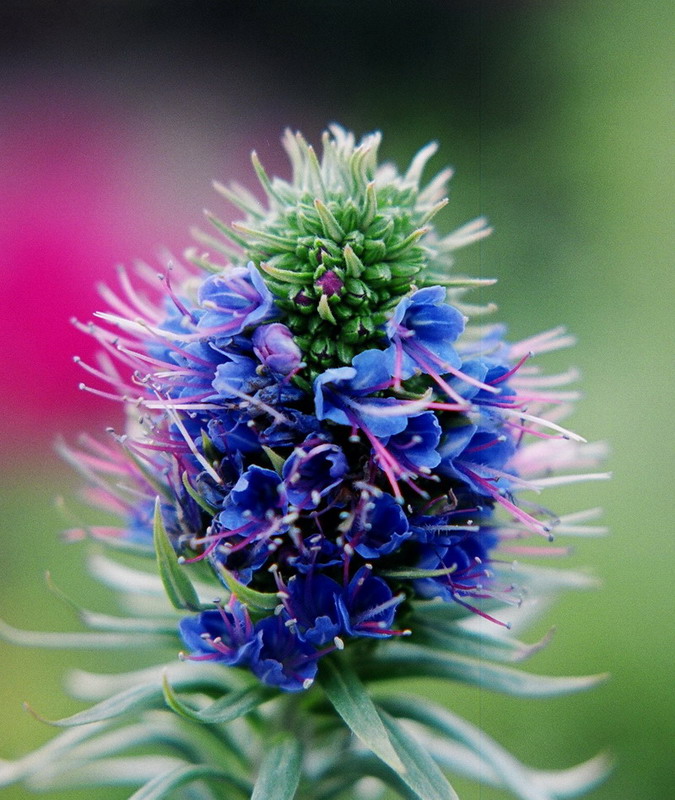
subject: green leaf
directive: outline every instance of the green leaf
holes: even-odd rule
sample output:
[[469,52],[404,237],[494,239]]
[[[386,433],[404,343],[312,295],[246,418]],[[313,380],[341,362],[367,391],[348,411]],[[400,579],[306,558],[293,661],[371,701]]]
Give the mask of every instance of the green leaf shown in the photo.
[[137,786],[152,780],[156,775],[165,773],[189,762],[173,756],[146,755],[144,756],[129,756],[110,758],[102,757],[92,761],[81,762],[75,756],[61,762],[50,764],[47,769],[33,775],[25,782],[27,788],[32,791],[60,791],[96,787]]
[[270,748],[264,758],[254,788],[251,800],[291,800],[295,795],[300,779],[302,750],[298,740],[289,736],[285,736]]
[[63,592],[54,582],[49,571],[46,574],[46,581],[49,589],[61,600],[70,607],[85,626],[98,630],[125,633],[143,633],[176,635],[176,619],[157,619],[133,617],[119,617],[91,611],[81,607]]
[[198,667],[191,661],[174,660],[169,663],[123,673],[94,673],[77,669],[70,671],[66,679],[66,688],[69,693],[78,699],[89,702],[97,702],[140,685],[153,684],[161,688],[164,674],[167,674],[172,684],[178,688],[195,686],[212,688],[222,692],[242,687],[242,675],[238,669],[223,669],[222,665],[211,662],[200,663]]
[[262,610],[273,610],[279,603],[279,596],[275,593],[263,593],[255,590],[239,582],[220,562],[217,566],[219,571],[231,592],[235,595],[240,602],[248,606]]
[[264,445],[263,444],[262,448],[265,453],[268,457],[275,471],[278,475],[282,475],[282,468],[286,460],[272,449]]
[[165,701],[170,708],[178,714],[184,717],[205,723],[212,724],[229,722],[248,713],[263,703],[278,695],[278,690],[258,683],[240,690],[232,691],[224,695],[210,705],[200,710],[191,707],[180,700],[169,683],[166,675],[163,680],[163,689]]
[[[553,633],[553,629],[539,641],[531,645],[526,644],[499,629],[492,631],[487,625],[479,630],[464,625],[460,622],[429,621],[423,617],[419,618],[413,617],[406,622],[414,633],[412,639],[418,643],[459,654],[502,662],[515,662],[523,660],[534,654],[549,642]],[[489,627],[497,629],[495,625]]]
[[160,499],[156,498],[153,528],[153,539],[161,579],[168,597],[175,608],[199,611],[203,608],[192,584],[185,571],[181,569],[175,552],[166,532],[161,513]]
[[88,709],[58,720],[48,720],[40,716],[28,705],[24,704],[27,710],[43,722],[56,727],[69,727],[87,724],[117,717],[132,711],[138,711],[156,705],[161,705],[162,693],[160,686],[146,684],[129,689],[103,701]]
[[357,737],[384,762],[398,773],[405,772],[405,767],[393,747],[386,730],[369,695],[353,670],[346,660],[334,654],[330,657],[322,659],[319,672],[319,681],[327,696],[337,712]]
[[[137,629],[133,632],[91,632],[71,633],[27,631],[14,628],[0,619],[0,638],[12,644],[24,647],[36,647],[50,649],[135,649],[149,647],[166,646],[171,640],[164,632],[160,631],[153,633],[142,632]],[[175,640],[175,633],[171,636]]]
[[218,767],[207,765],[185,765],[158,776],[147,783],[131,796],[128,800],[159,800],[168,796],[174,789],[197,780],[208,778],[232,781],[232,777],[229,773]]
[[425,746],[432,757],[444,766],[463,775],[499,788],[507,788],[522,800],[550,800],[554,798],[573,797],[588,790],[605,778],[612,763],[604,753],[570,769],[551,771],[541,771],[530,768],[522,764],[483,731],[449,711],[416,696],[397,695],[378,700],[380,705],[395,716],[402,716],[425,725],[441,734],[439,739],[429,738],[425,740]]
[[439,652],[417,645],[391,642],[387,648],[373,654],[363,666],[360,672],[362,678],[373,681],[394,678],[425,677],[455,680],[520,697],[551,697],[586,690],[606,680],[608,676],[604,674],[587,676],[561,677],[536,675],[493,664],[480,659]]
[[457,565],[441,569],[432,569],[410,568],[399,570],[384,570],[378,573],[386,577],[401,579],[414,579],[439,577],[451,574],[457,570]]
[[420,800],[460,800],[454,790],[433,760],[422,746],[411,736],[399,726],[397,722],[385,713],[381,712],[381,718],[405,766],[405,772],[398,777],[413,791]]
[[475,752],[492,768],[503,786],[511,791],[521,800],[553,800],[549,793],[532,783],[525,767],[482,731],[457,716],[418,697],[391,697],[381,700],[380,704],[397,717],[403,716],[429,726],[452,739],[458,740]]
[[218,509],[208,503],[194,488],[191,484],[187,472],[184,471],[181,476],[181,479],[184,487],[192,499],[205,511],[212,516],[218,513]]
[[99,723],[83,729],[73,729],[65,731],[58,735],[41,747],[14,761],[0,760],[0,788],[22,781],[54,762],[58,763],[69,760],[71,753],[84,741],[94,736],[102,730],[106,730],[109,724]]

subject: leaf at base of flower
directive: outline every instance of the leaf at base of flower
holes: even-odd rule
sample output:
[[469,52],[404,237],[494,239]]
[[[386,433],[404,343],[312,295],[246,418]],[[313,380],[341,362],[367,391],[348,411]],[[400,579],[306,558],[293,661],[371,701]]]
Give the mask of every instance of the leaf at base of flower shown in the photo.
[[393,747],[383,723],[369,695],[354,671],[345,659],[340,659],[335,655],[322,660],[319,673],[319,683],[337,712],[357,737],[384,762],[398,773],[405,773],[405,766]]
[[387,649],[373,654],[360,670],[363,680],[372,681],[394,678],[426,677],[451,679],[520,697],[549,697],[585,691],[608,679],[606,674],[586,676],[562,677],[532,674],[480,660],[432,650],[418,645],[390,643]]
[[404,764],[406,769],[405,773],[399,775],[400,779],[411,789],[420,800],[459,800],[458,796],[441,771],[423,747],[411,736],[391,717],[380,709],[380,715],[392,741]]
[[279,596],[275,593],[264,593],[253,589],[239,582],[223,565],[219,564],[218,571],[230,590],[237,598],[242,603],[255,609],[271,611],[280,603]]
[[491,623],[476,629],[461,622],[446,622],[437,620],[431,621],[423,617],[410,619],[407,624],[414,631],[413,642],[437,649],[499,662],[518,662],[528,658],[548,644],[554,632],[552,628],[539,642],[529,645],[520,641]]
[[295,795],[300,779],[302,763],[302,752],[300,742],[289,736],[283,736],[267,752],[261,766],[254,788],[251,800],[291,800]]
[[168,597],[175,608],[196,611],[202,610],[202,605],[192,584],[185,571],[181,568],[172,545],[168,537],[161,514],[161,506],[159,498],[156,499],[153,528],[153,539],[161,579]]
[[168,706],[178,714],[187,718],[210,724],[223,723],[229,722],[248,713],[263,703],[279,695],[279,690],[259,684],[255,684],[240,690],[229,692],[204,708],[199,710],[191,707],[181,701],[173,690],[165,676],[163,680],[164,697]]
[[49,632],[27,631],[14,628],[0,619],[0,639],[22,647],[35,647],[49,649],[136,649],[148,647],[155,647],[169,644],[175,638],[175,634],[170,638],[163,631],[152,633],[137,631],[132,633],[116,632]]
[[[379,705],[397,717],[403,717],[421,724],[441,734],[441,738],[424,738],[424,745],[428,752],[443,765],[475,779],[486,780],[498,787],[508,789],[521,800],[554,800],[565,797],[573,797],[588,791],[606,777],[611,767],[611,760],[603,754],[571,769],[545,772],[532,769],[522,764],[483,731],[448,710],[416,696],[397,695],[378,700]],[[452,745],[459,741],[461,750],[452,761]],[[451,758],[442,758],[449,753]]]
[[458,740],[475,752],[493,769],[501,785],[510,790],[521,800],[552,800],[552,795],[532,783],[527,773],[527,769],[482,731],[448,711],[417,697],[396,696],[380,700],[380,705],[395,716],[417,721],[434,729],[454,740]]
[[128,800],[159,800],[168,796],[174,789],[197,780],[206,779],[217,779],[232,782],[232,776],[227,772],[214,766],[185,764],[163,774],[158,775],[147,783],[131,796]]

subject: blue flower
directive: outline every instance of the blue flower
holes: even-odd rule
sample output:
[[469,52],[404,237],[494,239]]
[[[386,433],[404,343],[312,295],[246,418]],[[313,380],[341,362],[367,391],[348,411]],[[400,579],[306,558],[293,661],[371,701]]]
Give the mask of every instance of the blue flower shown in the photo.
[[[534,505],[530,514],[518,506],[517,492],[558,465],[547,440],[570,434],[537,414],[551,402],[567,376],[542,377],[534,366],[520,371],[535,344],[548,351],[569,341],[559,329],[515,345],[506,344],[502,326],[465,330],[464,306],[449,305],[444,274],[455,240],[432,235],[429,248],[419,243],[443,197],[414,190],[416,167],[390,182],[345,135],[329,140],[326,161],[317,162],[301,139],[293,139],[294,181],[274,183],[269,209],[234,227],[234,240],[245,247],[240,259],[226,268],[197,259],[211,274],[186,270],[175,293],[166,278],[163,299],[155,307],[126,282],[113,310],[94,331],[107,352],[99,366],[87,368],[106,382],[105,395],[130,400],[141,422],[118,440],[121,458],[100,447],[75,460],[94,485],[94,495],[123,516],[123,527],[93,534],[150,548],[155,495],[160,494],[164,525],[186,573],[198,562],[229,588],[232,576],[251,590],[281,601],[273,611],[255,607],[255,627],[239,602],[183,620],[179,630],[196,658],[249,667],[263,682],[294,692],[310,684],[320,658],[354,638],[386,638],[400,634],[401,581],[411,605],[429,596],[460,604],[496,596],[488,566],[501,538],[526,530],[540,534],[550,531],[551,513]],[[414,567],[444,572],[434,578],[400,578]],[[471,285],[451,276],[453,303]],[[458,239],[481,235],[482,226],[465,230]],[[544,449],[528,445],[530,435],[539,438]],[[114,368],[107,355],[118,357],[124,369]],[[319,198],[318,168],[326,192]]]
[[401,507],[390,494],[384,493],[371,497],[366,497],[357,511],[353,525],[346,534],[346,538],[357,553],[367,559],[371,559],[386,555],[398,550],[402,543],[411,536],[406,515]]
[[218,515],[218,521],[230,530],[251,525],[264,525],[287,511],[287,502],[281,490],[282,486],[280,477],[272,470],[253,465],[240,477],[227,498],[222,511]]
[[284,592],[282,592],[284,609],[289,619],[293,622],[292,627],[299,639],[318,647],[333,641],[341,631],[341,624],[337,607],[337,600],[342,590],[340,584],[321,573],[309,572],[306,576],[294,575],[289,581]]
[[302,361],[302,354],[288,327],[280,323],[274,323],[267,325],[263,325],[255,329],[252,339],[253,348],[256,355],[262,364],[273,373],[280,376],[286,376],[295,372],[300,368]]
[[473,492],[484,497],[491,497],[509,492],[511,484],[508,463],[515,453],[516,447],[515,443],[509,435],[496,433],[492,430],[484,430],[472,423],[448,430],[440,447],[441,460],[438,469],[444,475],[458,482],[466,484]]
[[357,571],[338,599],[338,608],[342,624],[349,635],[373,638],[387,638],[399,632],[392,630],[397,606],[403,601],[403,596],[394,596],[389,586],[382,578],[374,576],[371,569],[364,566]]
[[211,385],[217,394],[209,399],[231,399],[254,395],[256,391],[264,386],[268,382],[257,374],[255,362],[247,357],[228,353],[228,361],[217,366]]
[[191,651],[190,659],[195,660],[214,660],[229,666],[247,666],[258,656],[262,645],[259,634],[255,631],[246,608],[233,598],[227,606],[202,612],[196,616],[182,618],[179,624],[180,633],[186,645]]
[[437,418],[433,412],[429,411],[409,417],[405,429],[382,443],[397,461],[406,469],[414,473],[428,472],[439,465],[441,457],[437,449],[441,438],[442,430]]
[[348,465],[345,455],[340,447],[316,437],[309,437],[302,445],[295,449],[284,464],[282,474],[288,500],[296,506],[308,509],[315,508],[321,503],[322,499],[341,483],[348,470]]
[[385,351],[385,358],[390,374],[398,380],[410,378],[417,369],[428,374],[436,373],[443,374],[460,367],[461,360],[453,345],[464,329],[465,319],[457,309],[445,303],[446,290],[438,285],[416,291],[400,301],[386,327],[386,334],[392,345]]
[[340,424],[358,428],[375,437],[387,437],[403,431],[407,424],[407,416],[418,411],[417,407],[411,410],[410,404],[392,397],[372,397],[373,393],[388,389],[392,384],[381,352],[377,350],[367,350],[352,358],[352,366],[329,369],[317,377],[314,382],[316,415],[320,420],[327,419]]
[[307,688],[313,681],[317,671],[316,652],[312,645],[299,639],[289,628],[279,615],[265,618],[256,624],[255,629],[260,641],[261,647],[252,660],[251,667],[252,671],[263,683],[280,688],[289,692],[296,692]]
[[483,591],[488,593],[483,596],[489,596],[488,585],[490,581],[489,554],[498,543],[498,537],[492,529],[484,528],[478,533],[455,537],[455,543],[448,545],[423,545],[416,566],[421,569],[440,570],[449,570],[447,574],[435,577],[414,579],[413,583],[415,590],[419,596],[428,598],[439,597],[447,601],[459,601],[466,596],[479,597]]
[[268,319],[273,311],[273,297],[255,266],[250,261],[246,267],[233,267],[206,279],[199,288],[198,299],[203,312],[198,323],[198,328],[206,334],[217,337],[219,342],[227,340],[242,332],[246,328]]

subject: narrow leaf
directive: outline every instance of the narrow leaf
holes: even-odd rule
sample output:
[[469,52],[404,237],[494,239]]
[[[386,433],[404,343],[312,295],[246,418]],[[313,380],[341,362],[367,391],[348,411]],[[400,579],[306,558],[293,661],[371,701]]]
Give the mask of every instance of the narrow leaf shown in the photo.
[[509,789],[521,800],[552,800],[551,795],[540,787],[533,785],[525,767],[481,730],[443,708],[438,707],[418,697],[392,697],[381,701],[381,705],[396,716],[403,716],[429,726],[452,739],[458,740],[475,752],[494,770],[502,785]]
[[410,697],[398,695],[379,700],[379,704],[394,715],[406,717],[439,732],[441,736],[425,735],[421,743],[434,759],[444,767],[465,776],[499,788],[509,788],[518,798],[558,798],[573,797],[590,789],[605,778],[611,766],[611,761],[606,754],[601,754],[588,761],[568,769],[549,771],[536,770],[521,764],[483,731],[445,709],[434,705],[416,696]]
[[178,560],[163,523],[159,498],[156,499],[153,529],[153,539],[160,575],[166,592],[173,606],[178,609],[201,610],[202,606],[196,592],[185,571],[181,569]]
[[218,564],[218,570],[222,576],[231,592],[235,595],[240,602],[246,605],[262,610],[273,610],[279,603],[279,599],[276,593],[263,593],[255,590],[239,582],[222,564]]
[[104,722],[84,729],[76,729],[68,730],[58,735],[46,744],[15,761],[0,760],[0,788],[25,780],[29,776],[38,772],[50,763],[68,760],[72,751],[78,747],[83,741],[92,737],[107,727]]
[[92,762],[82,762],[75,758],[50,764],[47,769],[33,775],[26,782],[27,788],[32,791],[60,791],[95,787],[130,786],[138,786],[152,780],[156,775],[165,773],[187,763],[182,759],[171,756],[128,756],[112,758],[100,758]]
[[0,638],[12,644],[24,647],[36,647],[48,649],[124,649],[167,645],[170,641],[166,634],[160,631],[152,633],[138,631],[134,632],[91,632],[71,633],[27,631],[14,628],[0,619]]
[[178,714],[184,717],[206,723],[212,724],[229,722],[246,714],[268,700],[278,695],[278,690],[258,684],[239,690],[230,692],[224,695],[210,705],[200,710],[194,709],[180,700],[169,683],[165,675],[163,682],[163,690],[165,700],[168,706]]
[[298,740],[290,737],[284,737],[268,751],[263,760],[254,788],[251,800],[291,800],[295,795],[299,783],[301,772],[301,759],[302,753],[300,744]]
[[263,444],[262,448],[265,453],[268,457],[274,469],[277,474],[281,475],[283,466],[285,462],[284,458],[272,449],[264,445]]
[[409,626],[414,632],[414,641],[446,651],[450,650],[454,653],[502,662],[514,662],[524,660],[548,644],[554,634],[552,629],[539,641],[531,645],[526,644],[514,638],[508,633],[502,633],[500,628],[492,632],[488,627],[496,629],[495,624],[487,623],[479,629],[470,628],[459,622],[444,622],[437,620],[431,622],[423,618],[419,619],[414,618],[408,621]]
[[184,487],[192,499],[205,511],[212,516],[218,513],[218,509],[208,503],[194,488],[190,482],[189,476],[185,470],[181,475],[181,479]]
[[381,712],[381,718],[406,768],[405,772],[400,775],[401,780],[422,800],[459,800],[458,796],[436,764],[423,747],[399,725],[395,720],[385,713]]
[[220,768],[208,765],[185,765],[177,768],[167,773],[158,776],[147,783],[131,796],[128,800],[159,800],[168,796],[174,789],[197,780],[208,778],[212,779],[231,780],[231,775]]
[[27,710],[37,718],[50,725],[58,727],[69,727],[87,724],[117,717],[131,711],[138,711],[153,706],[161,706],[162,692],[160,686],[146,684],[129,689],[101,702],[90,708],[59,720],[48,720],[40,716],[28,705],[24,704]]
[[319,673],[319,680],[328,698],[338,713],[353,732],[364,744],[383,761],[398,773],[405,773],[405,767],[393,747],[386,730],[369,695],[350,665],[343,659],[339,659],[334,655],[322,660]]
[[371,681],[393,678],[422,677],[446,678],[521,697],[551,697],[586,690],[606,680],[608,676],[604,674],[587,676],[561,677],[530,674],[477,659],[446,653],[440,653],[418,645],[392,643],[386,649],[373,654],[364,665],[360,676]]

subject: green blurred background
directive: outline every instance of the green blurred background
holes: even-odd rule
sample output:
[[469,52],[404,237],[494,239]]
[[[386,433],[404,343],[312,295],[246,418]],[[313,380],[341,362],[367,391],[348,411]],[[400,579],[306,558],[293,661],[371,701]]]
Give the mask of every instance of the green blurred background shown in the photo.
[[[594,2],[334,2],[68,2],[7,2],[0,12],[0,62],[8,90],[0,101],[1,143],[14,129],[43,132],[42,146],[58,131],[69,146],[43,158],[44,170],[62,169],[64,177],[55,197],[45,197],[30,177],[37,155],[27,136],[24,147],[0,148],[0,174],[18,174],[22,196],[35,189],[35,216],[5,225],[0,267],[3,284],[21,287],[5,296],[4,320],[19,307],[15,322],[2,332],[6,358],[2,387],[0,520],[4,573],[0,586],[0,615],[14,625],[41,630],[68,630],[75,625],[43,585],[46,568],[73,597],[87,598],[81,547],[61,545],[53,497],[74,495],[78,481],[53,457],[52,440],[57,427],[69,434],[80,426],[96,433],[121,417],[114,405],[82,402],[69,379],[67,318],[93,282],[119,259],[152,258],[161,243],[180,250],[204,203],[224,212],[209,190],[209,179],[246,175],[248,150],[255,148],[272,169],[284,171],[278,140],[284,126],[299,128],[314,142],[327,122],[338,121],[360,133],[380,128],[385,134],[383,154],[402,165],[430,138],[442,144],[432,166],[455,165],[451,202],[439,224],[447,229],[480,213],[488,216],[497,231],[489,240],[458,255],[461,272],[499,277],[499,286],[483,294],[497,301],[515,339],[563,323],[578,335],[580,345],[547,363],[582,367],[585,395],[572,426],[589,439],[610,441],[613,482],[559,492],[558,510],[604,505],[612,537],[579,542],[571,561],[588,567],[603,580],[602,590],[565,597],[531,637],[556,624],[554,642],[530,662],[532,670],[565,675],[611,670],[612,681],[587,695],[530,703],[447,685],[443,697],[528,762],[543,768],[568,766],[608,747],[618,759],[615,775],[592,798],[659,800],[673,795],[673,552],[672,321],[671,213],[672,44],[673,16],[666,3]],[[20,649],[0,643],[0,755],[15,757],[54,733],[21,710],[23,699],[52,719],[77,707],[60,690],[61,675],[71,665],[111,671],[122,667],[113,655]],[[55,295],[55,261],[38,248],[34,258],[13,259],[5,241],[40,241],[45,223],[69,203],[72,239],[87,231],[97,211],[97,187],[125,213],[104,213],[106,250],[95,252],[99,238],[67,259],[68,290]],[[92,119],[103,120],[109,135],[87,150],[88,200],[68,190],[68,176],[82,170],[82,149],[92,137]],[[457,782],[463,800],[502,798],[498,791]],[[8,800],[25,797],[21,789],[0,792]],[[45,357],[58,377],[48,381]],[[107,598],[87,602],[104,611]],[[86,791],[60,797],[91,797]]]

